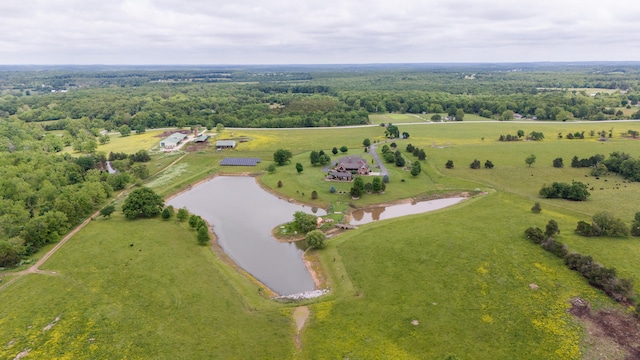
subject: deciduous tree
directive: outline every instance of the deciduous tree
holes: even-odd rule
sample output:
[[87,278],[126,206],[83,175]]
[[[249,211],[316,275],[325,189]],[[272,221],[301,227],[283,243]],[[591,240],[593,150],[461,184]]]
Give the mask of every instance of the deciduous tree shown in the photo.
[[274,162],[280,166],[284,165],[291,159],[292,155],[291,151],[284,149],[279,149],[274,152]]
[[308,245],[313,248],[316,249],[321,249],[325,247],[326,237],[326,236],[322,231],[318,230],[313,230],[306,234],[305,240],[306,240]]
[[530,167],[534,164],[536,160],[536,156],[533,154],[532,154],[525,159],[525,163]]
[[128,219],[134,219],[140,216],[148,217],[152,217],[160,214],[164,205],[164,200],[151,189],[146,187],[142,187],[132,191],[125,200],[122,210],[125,215]]

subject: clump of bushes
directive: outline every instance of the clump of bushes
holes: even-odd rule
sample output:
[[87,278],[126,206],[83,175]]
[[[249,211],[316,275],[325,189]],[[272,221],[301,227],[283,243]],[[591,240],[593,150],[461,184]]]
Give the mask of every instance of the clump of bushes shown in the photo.
[[590,195],[585,184],[581,182],[573,181],[571,184],[560,182],[555,182],[548,186],[543,186],[539,192],[539,195],[545,198],[559,198],[571,200],[576,201],[585,201]]
[[[589,237],[596,236],[627,237],[630,233],[629,229],[622,219],[616,218],[609,212],[604,211],[595,214],[592,218],[592,223],[588,223],[584,221],[579,221],[575,230],[575,232],[581,235]],[[638,214],[636,214],[636,218],[639,218]],[[635,220],[634,224],[639,221]]]
[[539,227],[530,227],[525,230],[525,237],[558,257],[563,259],[568,268],[579,272],[588,280],[589,284],[604,291],[609,296],[617,301],[626,303],[631,301],[634,297],[633,286],[633,280],[618,278],[615,268],[607,268],[600,264],[594,261],[592,257],[569,251],[568,247],[552,237],[559,232],[558,223],[551,219],[546,227],[545,233]]

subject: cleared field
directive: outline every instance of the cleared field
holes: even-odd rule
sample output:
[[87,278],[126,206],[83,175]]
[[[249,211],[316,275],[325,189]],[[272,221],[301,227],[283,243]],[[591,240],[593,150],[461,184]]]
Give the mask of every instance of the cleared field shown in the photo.
[[[437,113],[417,114],[392,114],[386,113],[384,114],[373,114],[369,115],[370,123],[375,125],[392,123],[397,124],[416,123],[431,122],[431,117]],[[485,118],[475,114],[465,114],[464,121],[492,121],[492,119]],[[443,120],[447,115],[447,113],[438,113]]]
[[44,270],[53,271],[56,275],[28,275],[0,293],[0,303],[13,305],[0,307],[0,358],[12,359],[20,352],[30,348],[28,358],[70,358],[77,359],[120,358],[192,359],[205,358],[291,358],[294,350],[291,322],[288,309],[278,309],[278,305],[258,296],[257,287],[216,258],[208,247],[197,246],[194,233],[186,224],[178,225],[175,221],[149,220],[129,221],[117,216],[109,220],[96,220],[71,240],[45,264]]
[[405,123],[426,122],[430,118],[426,118],[421,114],[396,114],[386,113],[384,114],[373,114],[369,115],[369,119],[371,124],[376,124],[401,123]]
[[[596,308],[611,304],[606,297],[594,290],[576,273],[565,269],[561,261],[525,240],[518,229],[541,223],[542,217],[529,211],[529,202],[513,195],[499,193],[482,197],[445,210],[367,225],[329,242],[329,247],[322,256],[329,267],[346,269],[347,276],[333,278],[331,287],[353,287],[352,295],[313,305],[312,322],[304,334],[304,358],[346,358],[441,359],[453,354],[462,359],[538,359],[547,358],[580,359],[584,355],[579,344],[584,332],[567,311],[569,299],[578,296],[589,300]],[[538,290],[531,290],[530,284],[539,285]]]
[[111,140],[107,144],[99,145],[97,150],[105,152],[105,153],[114,152],[134,153],[140,150],[149,150],[154,147],[159,147],[159,143],[162,138],[158,136],[164,132],[161,130],[150,130],[140,134],[135,134],[133,133],[129,136],[123,137],[119,134],[110,135]]

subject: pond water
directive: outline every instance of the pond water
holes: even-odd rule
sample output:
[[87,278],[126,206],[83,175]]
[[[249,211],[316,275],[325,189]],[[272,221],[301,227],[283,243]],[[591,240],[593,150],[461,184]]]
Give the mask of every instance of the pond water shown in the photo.
[[461,197],[455,197],[451,198],[440,199],[411,203],[399,204],[388,206],[379,206],[363,209],[356,210],[351,212],[351,225],[363,225],[375,221],[388,219],[402,216],[422,213],[436,210],[450,206],[458,203],[466,198]]
[[[201,216],[211,224],[222,249],[240,266],[271,289],[281,295],[295,294],[315,289],[315,285],[302,259],[303,250],[297,248],[295,243],[280,243],[271,236],[271,230],[280,224],[293,221],[293,214],[297,211],[313,212],[311,207],[298,205],[281,199],[263,190],[253,177],[228,177],[222,176],[207,181],[169,200],[167,204],[176,208],[186,207],[190,212]],[[327,214],[324,210],[313,208],[318,216]]]

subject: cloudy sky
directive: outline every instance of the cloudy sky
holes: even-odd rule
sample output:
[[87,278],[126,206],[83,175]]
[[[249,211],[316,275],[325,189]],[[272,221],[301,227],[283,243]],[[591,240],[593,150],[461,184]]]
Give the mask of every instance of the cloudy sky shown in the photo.
[[635,0],[387,0],[115,0],[0,0],[0,64],[333,64],[356,63],[582,61],[640,61],[640,3]]

